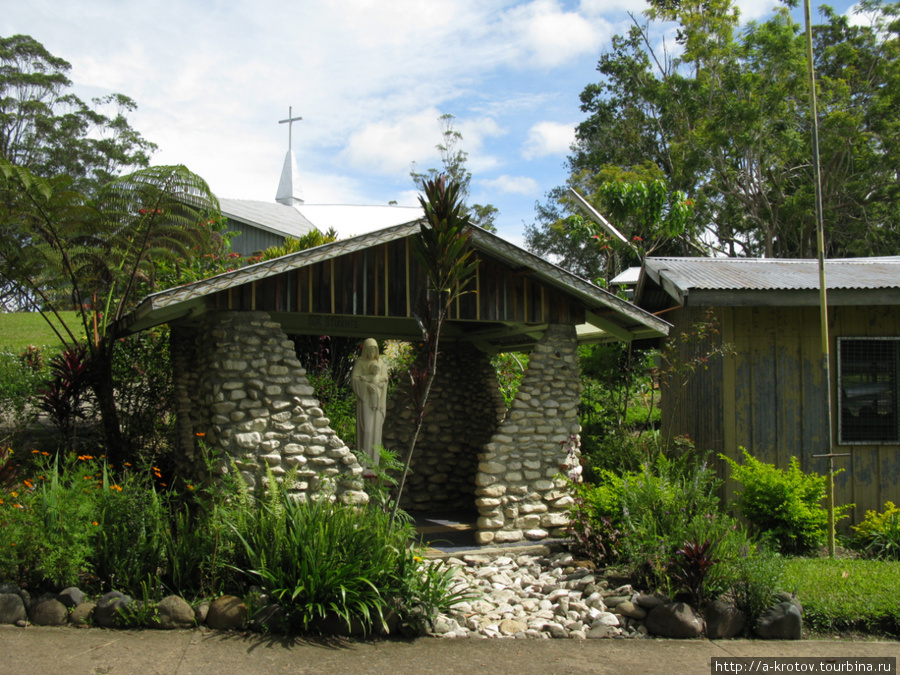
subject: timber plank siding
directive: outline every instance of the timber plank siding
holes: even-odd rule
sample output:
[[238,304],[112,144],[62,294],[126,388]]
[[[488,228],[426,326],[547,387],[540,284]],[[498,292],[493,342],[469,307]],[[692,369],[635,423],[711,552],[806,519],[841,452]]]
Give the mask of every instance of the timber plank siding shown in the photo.
[[[742,461],[741,446],[760,460],[787,469],[791,457],[797,457],[803,470],[825,474],[828,462],[812,455],[828,453],[828,420],[821,362],[821,344],[818,307],[719,306],[714,308],[686,307],[667,313],[674,338],[713,310],[721,332],[705,345],[682,342],[681,358],[727,342],[734,347],[734,354],[713,358],[706,369],[699,368],[687,381],[662,389],[663,433],[667,436],[687,434],[699,449],[712,451]],[[839,306],[830,308],[833,441],[833,452],[851,454],[848,458],[835,458],[835,468],[845,470],[834,478],[836,504],[856,504],[841,526],[861,522],[867,509],[882,510],[886,501],[900,502],[900,445],[837,445],[837,337],[892,337],[900,335],[900,312],[885,306]],[[723,489],[723,499],[730,502],[737,487],[729,479]],[[723,462],[717,463],[723,478],[729,474]]]
[[[425,276],[412,253],[407,239],[399,239],[285,272],[233,289],[215,292],[208,296],[207,305],[210,309],[248,310],[332,315],[409,318],[414,315],[419,292],[424,285]],[[537,281],[526,271],[517,270],[480,252],[476,255],[480,261],[477,273],[458,300],[451,307],[450,320],[516,322],[539,325],[548,323],[579,324],[585,321],[585,307],[561,292]]]

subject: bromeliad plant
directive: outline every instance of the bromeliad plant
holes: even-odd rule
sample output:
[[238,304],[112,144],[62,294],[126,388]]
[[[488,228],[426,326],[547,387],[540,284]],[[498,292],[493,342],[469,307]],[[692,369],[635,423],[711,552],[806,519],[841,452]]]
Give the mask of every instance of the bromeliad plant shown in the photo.
[[434,179],[423,179],[422,184],[425,195],[418,198],[424,212],[418,237],[412,240],[412,250],[427,279],[427,286],[420,295],[417,305],[417,320],[423,335],[423,352],[419,362],[410,369],[410,378],[414,427],[404,460],[395,502],[391,514],[391,522],[395,521],[401,497],[417,441],[427,410],[428,400],[436,374],[441,332],[453,301],[467,291],[467,286],[472,279],[479,262],[469,246],[469,233],[471,225],[460,196],[461,185],[442,174]]

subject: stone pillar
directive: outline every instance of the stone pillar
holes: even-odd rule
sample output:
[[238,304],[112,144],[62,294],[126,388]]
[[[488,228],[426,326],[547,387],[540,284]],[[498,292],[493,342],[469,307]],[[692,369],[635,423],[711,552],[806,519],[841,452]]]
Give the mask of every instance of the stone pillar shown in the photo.
[[581,388],[575,327],[566,325],[550,325],[534,349],[514,402],[503,423],[481,453],[476,480],[476,502],[479,512],[476,541],[481,544],[536,540],[563,535],[567,521],[567,508],[574,502],[565,489],[565,481],[560,477],[568,468],[569,452],[581,431],[578,416]]
[[204,316],[201,327],[195,330],[177,329],[172,352],[178,402],[178,439],[185,453],[184,465],[197,477],[203,464],[194,447],[202,440],[218,457],[217,471],[228,472],[232,459],[251,488],[265,474],[266,466],[277,480],[283,480],[290,468],[296,468],[296,479],[290,489],[303,498],[317,494],[334,495],[346,503],[364,503],[368,497],[362,490],[362,468],[353,453],[332,430],[294,352],[294,345],[265,312],[214,312]]
[[[447,344],[439,354],[437,375],[429,398],[428,412],[418,438],[401,504],[404,509],[412,511],[475,510],[475,479],[478,462],[478,454],[497,429],[505,411],[505,404],[489,356],[469,344]],[[403,460],[413,431],[412,413],[409,407],[408,387],[405,382],[396,388],[388,402],[383,437],[384,446],[396,451]]]

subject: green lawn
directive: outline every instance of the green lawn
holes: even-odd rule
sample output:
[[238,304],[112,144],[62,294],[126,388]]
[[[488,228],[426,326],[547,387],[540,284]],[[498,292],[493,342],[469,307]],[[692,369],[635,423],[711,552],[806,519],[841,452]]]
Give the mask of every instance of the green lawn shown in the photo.
[[822,631],[837,630],[886,631],[897,635],[900,628],[900,562],[858,559],[792,558],[787,561],[783,583],[785,590],[798,590],[798,598],[803,606],[804,622],[811,628]]
[[[8,352],[19,354],[29,345],[33,345],[52,350],[56,350],[61,346],[58,338],[42,316],[38,313],[0,313],[0,352]],[[60,313],[67,325],[80,337],[83,333],[78,315],[74,310]],[[51,317],[57,326],[58,321]]]

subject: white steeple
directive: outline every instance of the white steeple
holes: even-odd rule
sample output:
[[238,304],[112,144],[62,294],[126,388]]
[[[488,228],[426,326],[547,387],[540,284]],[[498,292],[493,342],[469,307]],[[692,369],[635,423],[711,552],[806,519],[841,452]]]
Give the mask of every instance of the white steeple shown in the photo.
[[279,121],[279,123],[287,123],[289,127],[289,146],[287,151],[276,197],[276,202],[291,206],[298,205],[303,203],[301,183],[292,146],[292,122],[301,120],[303,117],[292,117],[292,109],[290,106],[288,119]]

